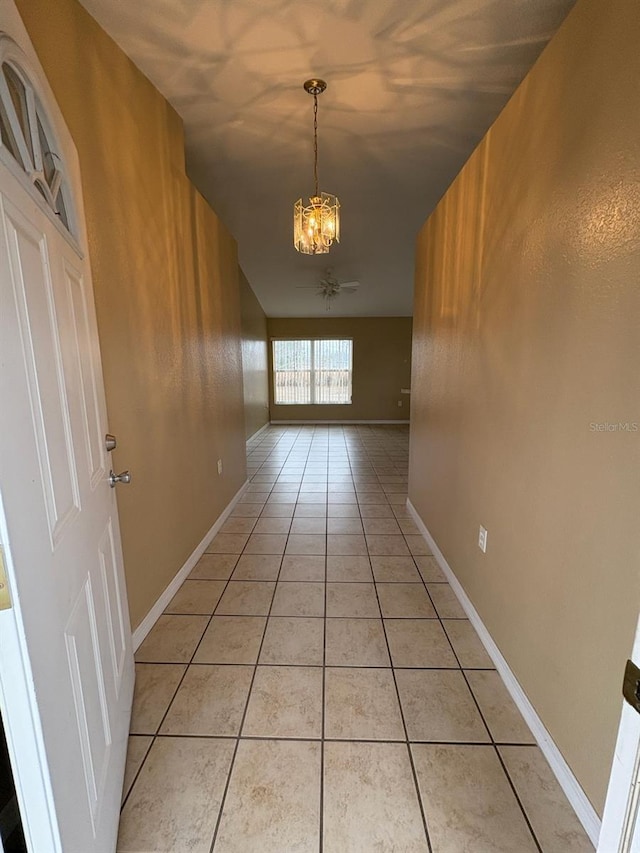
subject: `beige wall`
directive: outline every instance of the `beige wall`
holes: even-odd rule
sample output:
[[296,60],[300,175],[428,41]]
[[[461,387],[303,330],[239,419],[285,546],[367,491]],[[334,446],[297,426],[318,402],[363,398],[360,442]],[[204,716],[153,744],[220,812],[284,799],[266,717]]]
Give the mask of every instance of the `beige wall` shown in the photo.
[[[639,605],[640,433],[595,431],[590,424],[640,421],[640,334],[640,99],[640,18],[636,0],[580,0],[425,226],[418,239],[415,306],[410,498],[464,587],[535,708],[597,810],[602,811],[620,710],[622,673],[631,646]],[[486,556],[477,547],[478,525],[489,529]]]
[[[383,317],[361,318],[330,317],[326,318],[268,318],[268,330],[270,338],[295,338],[336,337],[353,338],[353,384],[352,405],[326,405],[316,406],[274,405],[273,400],[272,374],[269,375],[271,420],[409,420],[409,396],[400,393],[402,388],[410,388],[411,366],[411,339],[412,319],[407,317]],[[402,407],[398,408],[398,401],[402,401]],[[271,347],[269,355],[271,365]]]
[[242,334],[242,355],[244,386],[245,433],[247,440],[269,422],[269,406],[267,324],[267,318],[245,275],[240,268],[239,272],[240,280]]
[[[113,457],[114,469],[131,468],[133,483],[117,491],[133,628],[140,622],[245,479],[243,403],[237,253],[233,239],[185,177],[181,120],[161,96],[75,0],[56,0],[54,15],[48,0],[17,0],[20,11],[77,146],[81,164],[91,260],[106,387],[110,431],[117,435],[119,446]],[[223,458],[224,475],[217,477],[217,458]]]

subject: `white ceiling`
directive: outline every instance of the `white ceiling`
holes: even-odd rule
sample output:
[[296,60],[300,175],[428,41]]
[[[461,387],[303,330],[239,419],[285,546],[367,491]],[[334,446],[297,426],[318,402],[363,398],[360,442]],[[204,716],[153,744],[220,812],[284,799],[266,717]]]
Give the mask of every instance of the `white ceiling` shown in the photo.
[[[324,316],[326,306],[314,290],[297,287],[314,283],[330,265],[339,280],[360,280],[358,293],[341,295],[331,305],[332,316],[411,315],[412,307],[414,241],[418,229],[574,3],[569,0],[265,0],[82,0],[83,4],[181,114],[185,124],[189,175],[238,239],[241,264],[268,316]],[[312,75],[324,78],[329,86],[319,100],[319,188],[338,195],[342,205],[342,242],[326,256],[299,256],[292,244],[292,203],[312,192],[312,99],[301,86]]]

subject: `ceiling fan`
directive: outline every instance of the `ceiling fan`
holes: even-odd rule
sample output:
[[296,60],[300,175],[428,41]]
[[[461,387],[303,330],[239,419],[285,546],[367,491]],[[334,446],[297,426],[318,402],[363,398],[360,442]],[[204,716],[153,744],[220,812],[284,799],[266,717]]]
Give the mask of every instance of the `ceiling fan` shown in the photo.
[[342,293],[351,293],[356,292],[360,285],[359,281],[355,281],[340,282],[333,273],[333,268],[329,267],[326,271],[325,277],[321,279],[317,284],[311,285],[298,285],[299,288],[306,289],[314,288],[319,296],[325,299],[326,305],[326,309],[330,311],[330,304],[332,300]]

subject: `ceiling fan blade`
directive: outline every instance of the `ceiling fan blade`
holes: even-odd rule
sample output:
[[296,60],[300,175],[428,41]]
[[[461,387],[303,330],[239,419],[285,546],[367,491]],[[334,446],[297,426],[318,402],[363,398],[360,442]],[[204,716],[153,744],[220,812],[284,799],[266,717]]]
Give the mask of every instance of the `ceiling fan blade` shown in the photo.
[[330,279],[321,279],[317,284],[303,284],[295,285],[296,289],[302,289],[315,290],[321,294],[325,294],[329,293],[334,296],[341,292],[355,292],[360,286],[360,281],[349,281],[341,284]]

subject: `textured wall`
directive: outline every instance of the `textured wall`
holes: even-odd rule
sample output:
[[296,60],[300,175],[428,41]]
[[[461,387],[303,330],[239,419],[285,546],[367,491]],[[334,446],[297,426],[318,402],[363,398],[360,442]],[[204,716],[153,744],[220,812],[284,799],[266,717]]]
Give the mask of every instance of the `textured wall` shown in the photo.
[[[594,806],[602,810],[620,711],[622,673],[632,642],[639,604],[640,434],[591,425],[639,422],[640,198],[640,18],[635,0],[580,0],[425,226],[418,239],[415,304],[410,497]],[[478,524],[489,529],[487,555],[477,548]]]
[[[411,339],[412,319],[404,317],[377,317],[361,318],[329,317],[325,318],[268,318],[269,338],[295,338],[336,337],[353,338],[353,384],[352,405],[321,405],[317,406],[275,405],[273,401],[272,376],[270,371],[271,420],[404,420],[409,418],[409,396],[400,394],[402,388],[409,388],[411,375]],[[402,401],[402,407],[398,408],[398,401]]]
[[241,268],[239,272],[240,280],[242,330],[242,356],[244,387],[245,433],[247,440],[264,426],[269,420],[268,350],[267,319],[261,306]]
[[[163,98],[75,0],[56,0],[54,15],[48,0],[18,0],[18,7],[77,146],[82,172],[92,270],[105,379],[110,432],[117,434],[119,445],[112,458],[116,469],[131,468],[133,484],[117,490],[132,624],[135,628],[245,480],[243,400],[237,253],[234,241],[184,175],[182,123]],[[223,458],[224,474],[218,478],[216,459]]]

